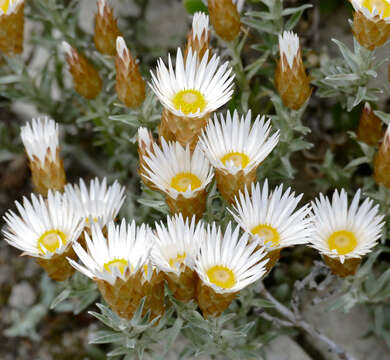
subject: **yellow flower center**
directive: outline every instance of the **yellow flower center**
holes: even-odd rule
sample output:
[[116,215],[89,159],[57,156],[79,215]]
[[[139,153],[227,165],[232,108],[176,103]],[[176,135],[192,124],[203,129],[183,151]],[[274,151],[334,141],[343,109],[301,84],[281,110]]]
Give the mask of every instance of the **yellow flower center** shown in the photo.
[[236,168],[244,168],[249,164],[250,160],[250,159],[246,154],[238,152],[232,152],[225,155],[221,158],[222,163],[226,166],[227,162],[233,162]]
[[0,9],[5,13],[7,12],[9,7],[12,4],[12,0],[0,0]]
[[201,182],[199,178],[195,175],[190,173],[179,173],[172,178],[171,183],[171,187],[180,192],[185,192],[191,185],[191,190],[195,190],[201,186]]
[[173,97],[172,102],[174,107],[178,110],[180,110],[186,115],[197,112],[198,110],[202,112],[206,106],[206,100],[204,96],[199,91],[190,89],[188,90],[184,90],[180,91]]
[[271,243],[271,246],[277,246],[280,242],[280,236],[277,230],[271,226],[263,224],[260,224],[253,228],[251,231],[252,234],[257,235],[263,239],[265,244],[266,243]]
[[177,254],[175,258],[173,258],[169,259],[169,263],[170,267],[175,268],[183,263],[186,258],[186,254],[185,252],[182,254]]
[[117,268],[123,276],[125,270],[128,265],[128,261],[124,259],[114,259],[104,264],[104,269],[109,272],[111,273],[113,268]]
[[225,288],[227,289],[232,288],[235,284],[236,283],[235,276],[232,270],[224,266],[217,265],[212,267],[207,271],[207,275],[208,277],[210,282],[221,288]]
[[40,252],[45,253],[44,248],[48,251],[52,253],[56,251],[61,245],[65,245],[66,243],[66,236],[62,231],[58,230],[50,230],[42,234],[38,240],[37,245],[37,246],[40,251]]
[[358,242],[356,236],[352,232],[345,230],[340,230],[342,231],[337,231],[332,234],[329,238],[328,241],[330,251],[331,250],[336,250],[339,255],[344,255],[349,253],[353,251],[356,247]]
[[362,6],[366,8],[372,13],[375,7],[377,9],[382,18],[385,18],[390,17],[390,3],[384,0],[365,0],[362,2]]

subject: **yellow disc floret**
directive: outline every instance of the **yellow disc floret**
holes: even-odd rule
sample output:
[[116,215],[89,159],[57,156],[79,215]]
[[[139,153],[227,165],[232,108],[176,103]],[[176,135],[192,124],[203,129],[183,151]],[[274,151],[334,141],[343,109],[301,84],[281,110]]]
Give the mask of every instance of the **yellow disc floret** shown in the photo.
[[207,271],[207,275],[211,283],[221,288],[225,288],[227,289],[231,288],[235,285],[236,281],[235,276],[232,270],[231,270],[227,267],[219,265],[217,265],[212,267]]
[[173,97],[172,101],[173,105],[177,110],[181,110],[185,115],[197,113],[198,111],[202,112],[205,108],[207,103],[205,98],[199,91],[190,89],[188,90],[184,90],[180,91]]
[[175,258],[173,258],[169,259],[169,263],[170,267],[175,268],[183,263],[186,258],[186,254],[185,252],[181,254],[177,254]]
[[54,253],[61,245],[65,245],[66,243],[66,236],[62,231],[58,230],[49,230],[42,234],[38,240],[37,245],[37,246],[41,253],[45,253],[44,249],[52,253]]
[[191,173],[179,173],[172,178],[170,186],[176,190],[180,192],[185,192],[191,185],[191,190],[195,190],[201,186],[201,182],[199,178],[195,175]]
[[366,8],[372,13],[373,13],[374,9],[376,9],[381,17],[381,18],[385,18],[390,17],[390,4],[388,1],[384,0],[363,0],[362,5],[362,6]]
[[238,152],[232,152],[225,155],[221,158],[222,163],[226,166],[227,162],[233,162],[235,166],[235,167],[244,169],[249,163],[250,159],[246,154]]
[[114,259],[104,264],[104,269],[109,272],[111,273],[113,268],[117,268],[123,276],[125,270],[128,265],[128,261],[124,259]]
[[263,224],[261,224],[254,227],[251,231],[251,233],[258,236],[263,239],[265,244],[270,243],[271,246],[275,246],[279,245],[280,241],[280,236],[277,230],[271,226]]
[[5,13],[7,12],[9,7],[12,3],[12,0],[0,0],[0,9]]
[[336,250],[339,255],[345,255],[353,251],[356,247],[358,243],[355,234],[349,231],[345,230],[340,230],[342,231],[337,231],[332,234],[329,238],[328,241],[329,249],[332,250]]

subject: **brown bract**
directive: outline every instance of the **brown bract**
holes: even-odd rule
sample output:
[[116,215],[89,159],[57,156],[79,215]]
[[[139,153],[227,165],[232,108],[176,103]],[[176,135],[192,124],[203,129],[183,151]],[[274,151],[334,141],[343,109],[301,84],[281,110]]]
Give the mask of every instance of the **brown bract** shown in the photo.
[[358,11],[354,13],[354,20],[352,26],[352,31],[355,37],[361,45],[368,49],[372,51],[377,47],[381,46],[389,39],[390,35],[390,25],[383,20],[379,19],[376,21],[371,20],[364,16],[362,12]]
[[200,61],[204,58],[203,57],[207,50],[209,50],[209,60],[211,59],[212,55],[212,54],[211,50],[209,46],[210,32],[205,30],[202,34],[200,38],[196,37],[194,39],[193,32],[194,31],[190,31],[187,36],[187,43],[184,54],[184,61],[186,61],[188,54],[189,50],[192,49],[192,53],[196,52],[198,56],[198,60]]
[[370,105],[367,103],[364,107],[362,113],[360,117],[359,125],[357,131],[357,136],[359,140],[364,142],[371,146],[377,145],[379,141],[383,138],[384,132],[382,126],[382,122],[378,116],[376,116]]
[[196,272],[185,265],[185,269],[181,272],[179,276],[174,273],[166,273],[165,275],[169,288],[176,299],[183,302],[188,302],[195,298],[196,290],[196,286],[198,278]]
[[361,258],[357,258],[347,259],[342,263],[337,259],[332,258],[324,255],[323,259],[326,265],[328,265],[331,270],[333,274],[337,275],[340,277],[346,277],[355,274],[361,262]]
[[200,219],[203,215],[206,209],[207,193],[205,189],[196,193],[193,197],[189,198],[185,198],[183,195],[179,194],[176,199],[166,195],[166,202],[172,214],[177,214],[181,213],[184,219],[189,218],[190,220],[194,214],[196,219]]
[[374,161],[374,178],[377,184],[381,184],[390,189],[390,141],[389,137],[385,135],[384,139],[379,148],[375,156]]
[[312,91],[310,87],[310,79],[306,74],[305,68],[303,64],[300,49],[297,56],[294,59],[292,69],[289,65],[286,56],[283,54],[281,59],[279,59],[277,65],[275,73],[275,86],[285,106],[291,109],[296,110],[300,109],[306,102],[311,95]]
[[236,6],[231,0],[208,0],[208,7],[210,20],[216,32],[223,40],[228,41],[233,41],[239,34],[241,25],[240,16]]
[[24,1],[17,6],[14,12],[8,14],[4,14],[0,16],[0,51],[7,55],[18,54],[23,52],[24,29]]

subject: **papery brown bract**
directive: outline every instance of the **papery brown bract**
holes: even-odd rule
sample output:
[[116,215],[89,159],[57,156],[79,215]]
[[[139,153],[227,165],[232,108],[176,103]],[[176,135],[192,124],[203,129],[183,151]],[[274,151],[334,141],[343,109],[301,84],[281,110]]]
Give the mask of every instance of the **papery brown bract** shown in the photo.
[[379,141],[383,138],[384,132],[382,126],[382,122],[378,116],[374,112],[371,107],[369,103],[366,103],[361,114],[359,124],[357,131],[357,136],[360,141],[362,141],[371,146],[377,145]]
[[223,40],[228,41],[233,41],[237,37],[240,32],[241,24],[240,15],[235,4],[233,4],[232,0],[208,0],[208,8],[211,22],[213,26],[215,31]]
[[333,274],[337,275],[340,277],[345,277],[350,276],[355,274],[358,269],[361,262],[361,258],[357,258],[345,259],[344,263],[342,263],[337,259],[326,256],[324,256],[323,259],[326,265],[328,265],[331,270]]
[[23,52],[24,30],[24,1],[18,5],[14,11],[8,14],[0,15],[0,51],[8,55],[19,54]]

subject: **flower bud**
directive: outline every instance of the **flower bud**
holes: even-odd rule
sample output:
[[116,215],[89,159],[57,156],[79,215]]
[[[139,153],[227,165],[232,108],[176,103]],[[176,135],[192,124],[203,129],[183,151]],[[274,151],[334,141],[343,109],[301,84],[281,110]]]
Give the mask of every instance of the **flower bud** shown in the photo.
[[[208,29],[209,23],[209,16],[201,12],[195,12],[193,19],[192,28],[187,37],[187,44],[184,55],[184,59],[186,59],[188,54],[189,50],[192,49],[192,53],[197,53],[199,62],[201,61],[206,51],[210,49],[209,47],[210,33]],[[209,60],[211,57],[211,51],[209,51]]]
[[119,99],[129,108],[137,108],[142,104],[145,98],[145,82],[142,77],[137,63],[130,53],[122,37],[117,37],[117,43],[116,70],[117,74],[116,81],[116,91]]
[[0,51],[8,55],[22,53],[23,51],[24,27],[24,0],[8,0],[4,1],[0,1]]
[[98,72],[89,62],[85,57],[81,55],[72,47],[66,42],[63,42],[62,45],[66,55],[66,59],[69,66],[69,70],[73,78],[74,87],[76,92],[80,95],[88,99],[93,99],[98,96],[102,89],[102,81]]
[[364,107],[360,119],[359,126],[357,130],[357,136],[359,140],[364,142],[371,146],[375,146],[382,139],[383,135],[382,123],[378,116],[376,116],[371,107],[369,103],[367,102]]
[[312,90],[310,87],[310,80],[306,73],[302,59],[298,36],[292,32],[285,31],[282,35],[279,35],[279,40],[280,56],[275,73],[275,85],[282,100],[285,106],[291,109],[296,110],[300,109],[310,97]]
[[377,184],[381,184],[389,188],[390,188],[390,127],[388,127],[383,140],[382,144],[381,144],[377,153],[374,159],[374,178]]
[[240,31],[241,24],[240,17],[237,7],[232,0],[208,0],[208,8],[210,16],[210,20],[216,32],[223,40],[228,41],[233,41],[238,35]]
[[111,6],[104,0],[98,0],[97,7],[98,5],[98,12],[95,19],[95,28],[94,41],[96,48],[100,53],[113,56],[116,54],[116,40],[118,36],[121,36],[117,25],[117,21],[113,14],[113,10]]

